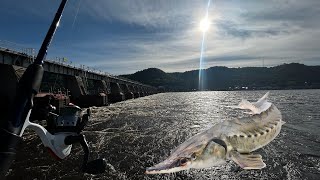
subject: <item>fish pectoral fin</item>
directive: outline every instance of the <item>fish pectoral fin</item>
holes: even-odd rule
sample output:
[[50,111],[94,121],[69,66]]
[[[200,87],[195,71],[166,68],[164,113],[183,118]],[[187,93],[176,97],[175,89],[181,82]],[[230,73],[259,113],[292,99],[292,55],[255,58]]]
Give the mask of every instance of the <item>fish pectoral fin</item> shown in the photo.
[[239,152],[234,151],[230,152],[231,158],[231,159],[242,168],[245,169],[261,169],[267,166],[266,165],[263,161],[262,158],[263,157],[259,154],[240,154]]

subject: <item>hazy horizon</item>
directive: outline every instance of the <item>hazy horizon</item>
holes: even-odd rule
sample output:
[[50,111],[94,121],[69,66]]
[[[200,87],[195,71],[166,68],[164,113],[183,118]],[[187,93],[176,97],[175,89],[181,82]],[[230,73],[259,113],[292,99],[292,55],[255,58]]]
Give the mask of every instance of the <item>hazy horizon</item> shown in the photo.
[[[282,65],[296,63],[308,66],[320,66],[320,65],[309,65],[297,62],[287,62],[289,63],[284,63],[275,65],[265,66],[251,66],[235,67],[222,66],[216,65],[218,66],[213,66],[205,68],[203,69],[208,69],[214,67],[219,67],[236,68],[245,68],[254,67],[252,68],[261,67],[266,67],[268,68]],[[165,72],[166,73],[181,73],[191,71],[195,71],[200,69],[198,68],[199,69],[194,69],[183,71],[166,71],[160,68],[154,67],[150,67],[148,68],[139,70],[135,72],[131,73],[128,74],[131,74],[136,73],[136,72],[154,68],[159,69]],[[129,75],[127,74],[118,74],[121,75]]]

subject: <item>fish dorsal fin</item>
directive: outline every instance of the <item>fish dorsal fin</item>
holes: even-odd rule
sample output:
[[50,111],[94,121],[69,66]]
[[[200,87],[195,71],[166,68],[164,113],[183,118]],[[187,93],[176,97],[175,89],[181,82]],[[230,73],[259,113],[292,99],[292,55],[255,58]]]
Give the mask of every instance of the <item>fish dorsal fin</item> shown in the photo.
[[263,161],[262,158],[263,157],[259,154],[240,154],[239,152],[235,151],[231,151],[230,154],[232,160],[242,168],[245,169],[261,169],[267,166],[266,165]]
[[255,105],[244,99],[239,103],[238,108],[252,111],[248,114],[257,114],[255,113],[259,112],[259,110]]
[[239,103],[238,108],[242,109],[246,109],[252,111],[248,114],[260,114],[260,113],[265,111],[273,104],[267,101],[267,99],[269,93],[268,91],[265,95],[256,102],[254,103],[250,103],[249,101],[245,100],[243,100]]
[[264,96],[259,99],[255,104],[254,102],[255,106],[260,107],[261,106],[266,102],[269,95],[269,92],[267,92]]

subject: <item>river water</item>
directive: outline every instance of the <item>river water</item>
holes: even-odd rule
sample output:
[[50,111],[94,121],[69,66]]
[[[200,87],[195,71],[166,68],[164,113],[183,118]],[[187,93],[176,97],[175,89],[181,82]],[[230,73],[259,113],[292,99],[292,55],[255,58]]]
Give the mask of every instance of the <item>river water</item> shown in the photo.
[[199,180],[206,179],[320,179],[320,90],[283,90],[279,91],[270,91],[269,100],[275,104],[282,113],[285,123],[278,137],[268,145],[257,151],[262,155],[267,167],[261,170],[242,170],[234,163],[230,161],[224,165],[207,169],[183,171],[178,173],[154,175],[144,175],[145,169],[165,159],[174,148],[190,137],[210,127],[215,123],[242,115],[240,111],[230,107],[236,105],[243,99],[255,101],[264,95],[267,91],[224,91],[173,93],[163,93],[113,104],[107,107],[92,107],[92,118],[84,133],[88,140],[91,151],[90,159],[105,157],[108,163],[107,172],[99,175],[93,175],[78,173],[82,160],[81,146],[74,145],[72,154],[66,159],[61,161],[54,160],[40,142],[39,138],[35,136],[33,132],[27,131],[16,161],[8,173],[7,179],[195,179]]

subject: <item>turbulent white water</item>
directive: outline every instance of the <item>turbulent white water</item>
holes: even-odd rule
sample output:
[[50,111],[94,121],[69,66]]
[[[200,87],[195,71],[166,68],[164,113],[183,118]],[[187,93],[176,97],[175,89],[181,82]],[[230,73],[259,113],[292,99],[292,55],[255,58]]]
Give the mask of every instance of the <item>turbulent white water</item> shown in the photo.
[[220,121],[240,115],[240,111],[236,111],[230,107],[238,104],[242,98],[255,101],[267,91],[213,92],[164,93],[118,103],[105,107],[92,107],[93,116],[85,132],[87,138],[92,151],[91,158],[104,157],[109,163],[107,173],[95,176],[78,173],[82,160],[82,152],[79,146],[74,147],[72,155],[64,161],[57,162],[51,158],[43,148],[38,138],[31,133],[25,136],[25,140],[16,162],[9,173],[8,179],[16,179],[20,178],[29,179],[55,179],[149,179],[215,179],[320,179],[320,90],[291,90],[289,91],[270,91],[269,100],[275,104],[283,114],[283,120],[287,122],[283,127],[279,136],[267,146],[257,151],[262,155],[267,167],[261,170],[241,170],[234,162],[229,162],[225,165],[208,169],[183,171],[174,174],[144,175],[145,168],[153,165],[163,160],[169,155],[170,151],[190,137]]

